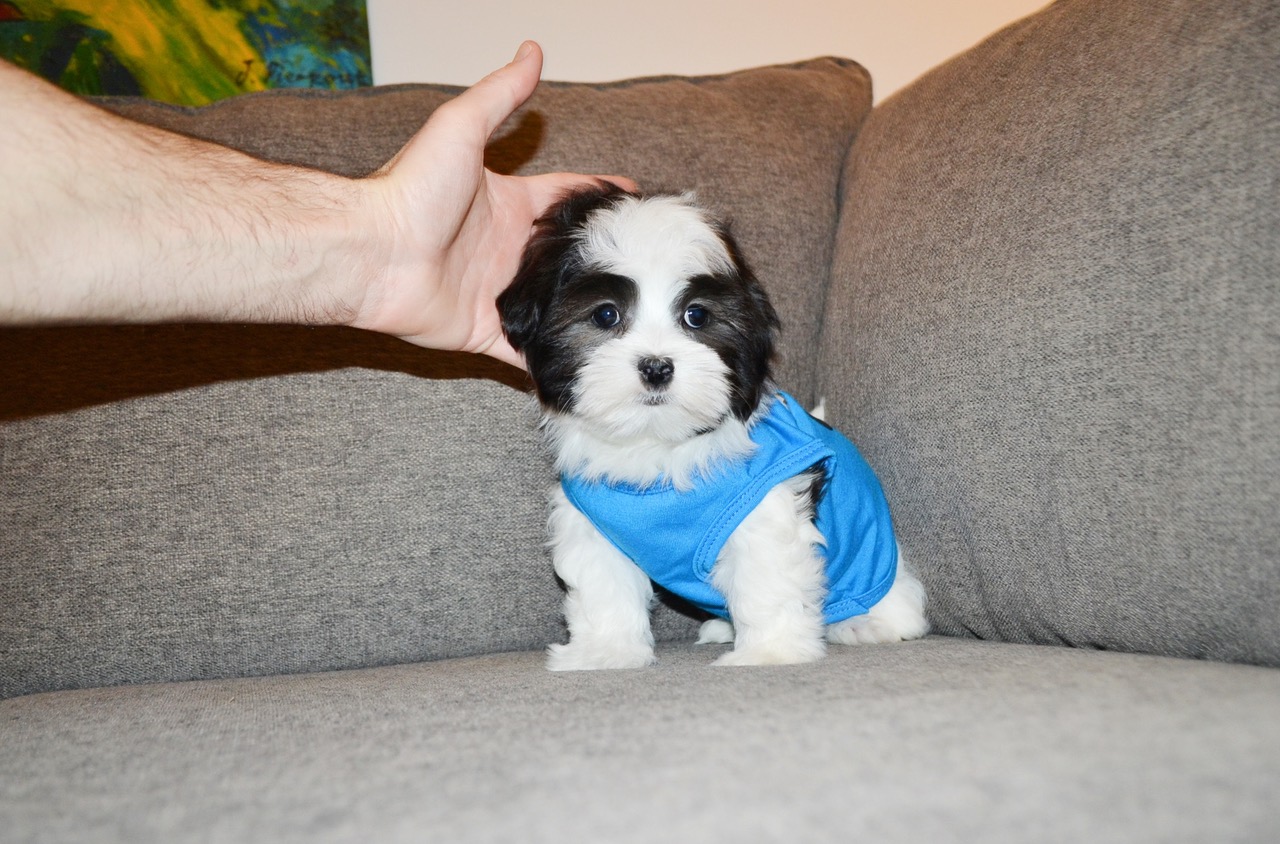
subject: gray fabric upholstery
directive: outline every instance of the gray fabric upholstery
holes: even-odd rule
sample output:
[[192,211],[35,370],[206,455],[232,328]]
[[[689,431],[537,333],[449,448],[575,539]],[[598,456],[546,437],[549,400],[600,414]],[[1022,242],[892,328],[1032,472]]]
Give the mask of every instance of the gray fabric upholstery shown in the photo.
[[[544,493],[553,478],[535,437],[521,373],[475,357],[424,352],[397,341],[354,331],[252,326],[150,326],[0,331],[0,696],[108,684],[358,667],[543,645],[563,638],[558,591],[544,548]],[[870,105],[869,79],[848,60],[818,61],[702,79],[654,79],[607,85],[548,84],[501,130],[490,151],[494,168],[514,172],[560,170],[630,174],[648,188],[697,189],[707,203],[734,218],[740,239],[789,323],[782,380],[803,396],[810,392],[820,304],[828,275],[842,161]],[[191,111],[134,101],[108,103],[129,116],[236,146],[265,157],[360,175],[379,167],[455,89],[406,86],[350,93],[270,92]],[[691,636],[694,624],[685,616],[664,611],[657,622],[659,636]]]
[[708,667],[720,649],[662,648],[659,666],[639,671],[551,674],[531,652],[351,672],[77,691],[0,702],[0,826],[9,842],[166,842],[565,841],[1150,841],[1272,841],[1279,826],[1280,672],[1255,667],[938,638],[899,646],[836,649],[824,664],[737,670]]
[[1280,3],[1269,0],[1224,3],[1063,0],[940,68],[878,108],[860,134],[846,171],[845,200],[822,351],[821,388],[832,399],[832,411],[881,474],[906,548],[930,590],[932,618],[939,632],[1025,642],[1056,643],[1280,664],[1280,201]]
[[27,576],[10,573],[5,594],[5,693],[46,688],[366,665],[531,646],[557,632],[557,587],[540,549],[544,503],[533,491],[548,486],[550,475],[522,395],[488,382],[432,381],[394,373],[373,379],[355,369],[225,384],[9,425],[0,495],[25,522],[24,543],[5,553]]

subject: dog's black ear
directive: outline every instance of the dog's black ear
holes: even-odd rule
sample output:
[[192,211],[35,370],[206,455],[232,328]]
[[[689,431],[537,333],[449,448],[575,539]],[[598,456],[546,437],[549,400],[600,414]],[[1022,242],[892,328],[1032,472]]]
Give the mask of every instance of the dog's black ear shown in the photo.
[[744,343],[734,367],[738,369],[740,388],[734,410],[738,417],[745,421],[756,410],[766,387],[772,379],[781,322],[765,290],[743,255],[739,244],[726,225],[722,225],[718,231],[734,266],[738,281],[742,287],[745,306],[743,339]]
[[535,222],[534,231],[525,248],[519,268],[511,284],[496,300],[504,333],[514,349],[527,355],[538,335],[543,318],[563,280],[576,269],[577,245],[574,235],[583,225],[590,212],[625,195],[627,191],[603,180],[597,184],[571,191],[550,207],[544,215]]
[[497,297],[497,305],[504,334],[513,348],[522,353],[531,345],[538,332],[543,316],[553,297],[561,257],[556,254],[556,244],[536,231],[525,249],[519,268],[511,284]]

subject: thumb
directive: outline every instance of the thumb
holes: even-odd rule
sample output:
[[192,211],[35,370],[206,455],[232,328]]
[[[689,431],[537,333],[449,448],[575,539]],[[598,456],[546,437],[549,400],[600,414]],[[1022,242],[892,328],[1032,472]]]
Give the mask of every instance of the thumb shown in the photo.
[[475,127],[483,131],[484,143],[510,114],[526,101],[537,87],[543,65],[543,54],[539,45],[532,41],[524,41],[512,61],[506,65],[492,72],[458,96],[450,105],[467,114],[477,121]]
[[406,158],[421,166],[425,163],[437,163],[442,145],[448,145],[453,151],[464,150],[470,155],[481,155],[490,137],[509,115],[531,96],[539,81],[543,58],[541,49],[534,41],[525,41],[511,62],[490,74],[438,108],[418,131],[378,172],[385,174],[393,170]]

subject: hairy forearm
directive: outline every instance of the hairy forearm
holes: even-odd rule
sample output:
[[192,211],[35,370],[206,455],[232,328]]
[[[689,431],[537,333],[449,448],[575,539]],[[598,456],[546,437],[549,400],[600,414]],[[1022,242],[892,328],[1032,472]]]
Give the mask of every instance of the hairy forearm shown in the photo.
[[372,219],[364,207],[367,193],[360,182],[309,170],[264,162],[228,149],[137,124],[92,107],[0,61],[0,184],[7,195],[0,203],[0,320],[9,322],[154,321],[192,320],[344,323],[359,305],[360,274],[370,271],[377,233],[361,230]]
[[[484,146],[493,133],[534,92],[543,60],[536,43],[524,42],[514,59],[439,108],[383,169],[358,180],[260,161],[232,150],[136,124],[102,111],[0,61],[0,323],[117,321],[237,321],[348,325],[390,334],[429,348],[478,352],[519,366],[523,360],[504,338],[494,299],[509,285],[536,219],[564,192],[599,180],[566,172],[523,177],[493,174],[484,167]],[[626,189],[635,189],[629,180],[608,177]]]

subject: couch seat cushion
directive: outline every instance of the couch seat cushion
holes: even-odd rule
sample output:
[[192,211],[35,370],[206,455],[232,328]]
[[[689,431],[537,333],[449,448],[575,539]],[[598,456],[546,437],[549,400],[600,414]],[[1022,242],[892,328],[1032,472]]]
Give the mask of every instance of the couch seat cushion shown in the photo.
[[640,671],[553,674],[543,669],[541,653],[522,652],[347,672],[126,687],[36,695],[0,702],[0,825],[10,840],[38,843],[91,838],[100,842],[570,841],[1128,841],[1262,840],[1280,828],[1280,672],[1264,668],[1131,655],[933,638],[905,645],[834,649],[826,661],[808,666],[719,670],[708,665],[721,647],[664,646],[657,667]]

